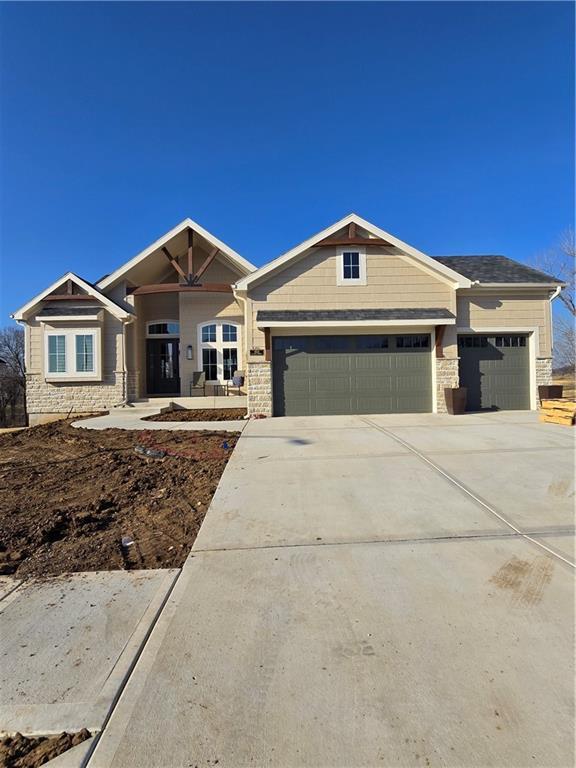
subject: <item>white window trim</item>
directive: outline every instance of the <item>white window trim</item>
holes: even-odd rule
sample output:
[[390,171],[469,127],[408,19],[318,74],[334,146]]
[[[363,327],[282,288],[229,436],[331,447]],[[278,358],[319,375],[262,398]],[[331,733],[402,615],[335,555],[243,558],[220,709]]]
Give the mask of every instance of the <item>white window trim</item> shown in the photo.
[[[366,255],[366,251],[364,247],[351,246],[347,247],[338,247],[336,262],[336,282],[338,286],[367,285]],[[360,274],[359,278],[344,278],[344,253],[351,253],[359,253],[359,258]]]
[[[101,362],[101,328],[69,328],[57,329],[45,329],[44,336],[44,377],[46,381],[98,381],[102,379]],[[93,336],[93,348],[94,370],[85,372],[76,370],[76,345],[75,338],[79,335]],[[62,372],[49,372],[49,339],[53,336],[65,336],[65,350],[66,370]]]
[[[204,349],[216,349],[217,355],[217,379],[208,381],[223,383],[224,381],[223,349],[234,348],[237,350],[237,361],[238,369],[242,371],[242,325],[236,322],[224,319],[215,319],[198,324],[197,334],[198,348],[197,361],[197,371],[203,371],[203,355],[202,353]],[[211,325],[216,325],[216,342],[202,342],[202,328]],[[223,325],[229,325],[234,326],[237,330],[237,342],[232,342],[223,341]]]
[[163,323],[171,323],[178,324],[180,329],[180,321],[176,319],[155,319],[146,322],[146,338],[180,338],[180,332],[176,334],[172,333],[164,334],[154,334],[149,332],[150,326]]

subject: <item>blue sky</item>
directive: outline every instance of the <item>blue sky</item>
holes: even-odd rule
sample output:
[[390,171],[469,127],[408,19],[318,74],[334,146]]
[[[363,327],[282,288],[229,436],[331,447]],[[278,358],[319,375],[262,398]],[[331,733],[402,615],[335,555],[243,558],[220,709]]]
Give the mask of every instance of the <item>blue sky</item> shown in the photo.
[[573,222],[574,8],[567,2],[405,3],[4,3],[1,8],[2,142],[0,325],[18,307],[69,269],[92,281],[121,264],[188,215],[259,265],[353,210],[429,254],[502,253],[527,262],[550,245]]

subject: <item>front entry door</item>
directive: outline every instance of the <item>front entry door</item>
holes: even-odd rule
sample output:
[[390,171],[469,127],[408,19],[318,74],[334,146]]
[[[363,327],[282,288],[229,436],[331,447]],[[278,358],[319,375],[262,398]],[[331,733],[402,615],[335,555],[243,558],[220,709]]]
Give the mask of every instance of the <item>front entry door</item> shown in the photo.
[[147,391],[149,395],[159,395],[180,394],[179,357],[179,341],[175,339],[147,339]]

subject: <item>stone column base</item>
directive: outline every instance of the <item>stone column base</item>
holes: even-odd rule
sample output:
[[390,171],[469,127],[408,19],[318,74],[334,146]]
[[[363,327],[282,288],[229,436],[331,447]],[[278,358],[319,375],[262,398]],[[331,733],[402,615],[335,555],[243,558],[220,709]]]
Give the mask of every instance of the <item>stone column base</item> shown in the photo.
[[447,413],[446,401],[444,391],[445,388],[454,388],[459,386],[459,358],[435,358],[436,368],[436,378],[437,410],[438,413]]
[[552,368],[553,358],[536,358],[535,380],[536,379],[535,383],[536,389],[535,398],[536,408],[538,408],[540,403],[538,391],[538,387],[542,385],[548,385],[552,384]]
[[247,363],[247,389],[248,415],[262,414],[266,416],[272,416],[272,371],[271,362]]

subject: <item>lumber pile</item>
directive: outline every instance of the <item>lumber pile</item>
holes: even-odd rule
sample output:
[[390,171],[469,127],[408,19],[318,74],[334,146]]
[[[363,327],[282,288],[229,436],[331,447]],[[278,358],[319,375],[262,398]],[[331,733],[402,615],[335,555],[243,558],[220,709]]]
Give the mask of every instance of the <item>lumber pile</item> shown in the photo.
[[565,399],[543,399],[541,403],[540,416],[540,422],[559,424],[569,426],[574,426],[576,419],[576,400],[567,398]]

